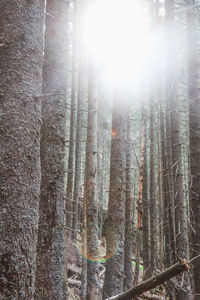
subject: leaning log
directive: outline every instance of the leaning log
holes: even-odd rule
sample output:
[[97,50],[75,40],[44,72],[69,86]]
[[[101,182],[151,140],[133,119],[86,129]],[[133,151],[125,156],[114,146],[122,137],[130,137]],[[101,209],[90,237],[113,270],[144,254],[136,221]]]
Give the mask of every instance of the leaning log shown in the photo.
[[126,291],[118,295],[111,297],[105,300],[130,300],[134,299],[139,295],[149,290],[154,288],[159,285],[163,284],[164,282],[177,275],[183,272],[184,271],[188,271],[189,269],[189,265],[187,261],[183,260],[184,261],[175,264],[164,270],[164,271],[157,275],[149,279],[144,281],[138,285],[129,289]]

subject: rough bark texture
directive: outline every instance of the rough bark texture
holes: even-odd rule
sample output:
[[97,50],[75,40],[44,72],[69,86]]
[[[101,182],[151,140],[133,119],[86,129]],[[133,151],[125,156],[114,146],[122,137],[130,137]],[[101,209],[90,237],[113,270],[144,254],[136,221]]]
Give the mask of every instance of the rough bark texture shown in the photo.
[[46,15],[45,49],[43,71],[43,93],[50,96],[43,97],[42,112],[43,121],[41,131],[41,167],[42,175],[40,205],[40,213],[37,252],[37,266],[36,289],[35,299],[54,299],[59,300],[64,299],[63,291],[64,263],[64,194],[65,168],[65,157],[66,115],[66,90],[67,70],[66,53],[67,45],[66,32],[68,4],[67,1],[48,0],[46,9],[48,14],[53,16]]
[[76,130],[75,132],[76,120],[76,96],[77,74],[77,63],[76,59],[77,57],[76,36],[76,6],[77,4],[75,0],[74,0],[73,23],[73,30],[72,53],[73,57],[72,66],[72,73],[71,94],[71,106],[70,127],[70,137],[69,144],[68,165],[68,175],[67,179],[66,200],[66,226],[70,229],[72,225],[73,198],[74,179],[75,159],[75,141],[76,135],[75,137]]
[[110,189],[108,209],[108,215],[106,225],[107,256],[106,269],[104,285],[103,290],[104,298],[110,297],[123,291],[124,285],[124,238],[125,216],[125,190],[126,186],[125,182],[126,176],[126,152],[125,148],[126,138],[126,118],[125,109],[123,101],[125,95],[124,91],[119,89],[115,90],[113,111],[112,130],[111,155],[110,180]]
[[127,117],[127,139],[126,160],[126,196],[125,217],[125,231],[124,252],[124,285],[125,289],[130,288],[133,284],[133,269],[132,265],[133,245],[133,200],[131,194],[132,181],[131,178],[131,141],[130,132],[131,128],[130,119],[130,112],[128,112]]
[[[188,6],[190,6],[193,8],[187,9],[187,28],[188,58],[188,73],[189,95],[189,120],[190,142],[190,160],[191,172],[190,205],[190,220],[192,228],[193,228],[191,233],[192,241],[192,245],[191,254],[193,258],[200,253],[200,243],[199,245],[200,237],[200,176],[200,114],[199,91],[199,86],[198,73],[199,73],[197,61],[197,50],[196,37],[197,31],[195,20],[196,15],[194,5],[196,1],[187,1]],[[195,299],[200,299],[200,258],[193,261],[193,273],[194,277]]]
[[86,229],[87,237],[87,257],[88,261],[87,266],[87,299],[92,300],[99,299],[99,291],[98,268],[98,216],[97,193],[97,87],[96,83],[94,70],[90,70],[89,86],[88,109],[88,122],[87,145],[86,151],[85,188],[85,195],[87,203],[86,211],[87,215],[87,225]]
[[[175,242],[176,255],[182,259],[188,257],[187,234],[186,218],[184,208],[183,180],[182,167],[182,158],[180,138],[180,126],[179,105],[177,91],[178,86],[177,77],[177,53],[176,42],[174,33],[176,29],[175,24],[175,18],[174,11],[175,9],[174,0],[170,0],[166,12],[166,17],[168,21],[169,30],[169,34],[168,38],[170,38],[172,43],[168,48],[168,52],[167,54],[170,59],[170,65],[168,62],[168,72],[166,75],[167,81],[167,91],[166,100],[169,105],[168,118],[170,118],[171,130],[171,142],[172,160],[171,165],[172,173],[173,193],[175,216],[175,238],[174,242]],[[184,287],[178,291],[176,295],[176,299],[182,300],[191,299],[191,293],[190,280],[188,274],[185,274],[184,279],[180,278],[180,283]]]
[[147,280],[132,288],[125,292],[113,297],[111,297],[105,300],[129,300],[136,299],[136,296],[143,293],[144,292],[154,288],[159,285],[163,284],[164,282],[177,275],[183,272],[183,271],[187,271],[189,268],[187,261],[183,261],[173,265],[166,269],[161,273]]
[[0,299],[32,299],[34,291],[35,281],[36,253],[36,245],[37,239],[40,184],[40,145],[41,107],[42,77],[43,45],[44,17],[44,7],[45,1],[41,0],[29,1],[15,1],[1,0],[0,5],[0,71],[1,75],[0,88],[0,203]]
[[150,275],[150,249],[149,244],[150,246],[149,239],[150,235],[149,228],[150,230],[149,215],[149,205],[148,192],[148,188],[147,175],[148,177],[147,170],[147,133],[146,135],[147,128],[146,119],[147,117],[145,103],[144,104],[142,113],[142,117],[144,140],[144,153],[143,174],[143,183],[142,204],[142,221],[143,241],[143,248],[142,253],[144,272],[143,279],[147,279]]
[[156,220],[157,216],[156,207],[155,186],[155,170],[154,166],[155,162],[155,147],[154,142],[155,144],[155,140],[154,129],[155,131],[154,122],[154,117],[155,115],[154,110],[154,106],[155,105],[151,104],[150,111],[150,205],[149,209],[150,213],[150,259],[151,265],[150,269],[152,274],[156,266],[157,248],[157,239]]
[[82,70],[80,70],[79,79],[79,89],[78,93],[77,110],[77,119],[76,138],[75,159],[75,172],[74,185],[73,206],[73,211],[72,230],[73,228],[72,235],[72,239],[75,241],[77,237],[78,229],[78,209],[80,193],[81,175],[81,155],[82,151],[81,147],[82,129],[82,113],[83,93],[83,87]]
[[165,265],[165,267],[170,265],[176,260],[175,249],[175,224],[174,217],[175,219],[174,197],[173,174],[172,168],[173,164],[172,159],[172,148],[171,125],[171,102],[176,100],[176,70],[175,47],[175,38],[174,15],[174,0],[166,0],[165,3],[165,16],[166,36],[166,40],[167,46],[165,56],[166,54],[165,85],[165,90],[166,96],[165,98],[166,106],[166,165],[168,174],[167,176],[168,184],[167,197],[166,201],[169,201],[168,206],[169,235],[169,265]]

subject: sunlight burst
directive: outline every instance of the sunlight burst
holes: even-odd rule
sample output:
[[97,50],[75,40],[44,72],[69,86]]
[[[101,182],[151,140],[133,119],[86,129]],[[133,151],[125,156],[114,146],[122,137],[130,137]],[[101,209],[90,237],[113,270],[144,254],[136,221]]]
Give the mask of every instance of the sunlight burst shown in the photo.
[[144,71],[145,62],[150,52],[151,42],[150,44],[148,18],[147,18],[136,0],[97,0],[92,8],[91,7],[83,19],[82,33],[84,44],[89,55],[97,65],[101,67],[108,78],[116,82],[126,81],[126,82],[138,79]]

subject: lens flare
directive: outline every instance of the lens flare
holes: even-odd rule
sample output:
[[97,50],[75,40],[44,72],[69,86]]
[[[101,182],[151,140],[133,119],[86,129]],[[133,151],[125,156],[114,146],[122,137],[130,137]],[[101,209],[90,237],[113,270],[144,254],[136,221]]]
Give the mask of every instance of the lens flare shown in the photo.
[[[85,259],[92,261],[101,262],[99,263],[104,263],[108,260],[115,255],[117,248],[117,241],[115,236],[113,232],[110,228],[106,226],[105,230],[107,238],[110,241],[112,241],[112,245],[110,249],[106,249],[106,238],[104,237],[100,240],[99,241],[99,255],[95,257],[91,256],[87,253],[87,249],[82,247],[82,242],[78,241],[77,246],[78,251],[80,255],[81,256]],[[87,230],[85,230],[82,232],[82,236],[85,235],[86,237],[87,233]]]

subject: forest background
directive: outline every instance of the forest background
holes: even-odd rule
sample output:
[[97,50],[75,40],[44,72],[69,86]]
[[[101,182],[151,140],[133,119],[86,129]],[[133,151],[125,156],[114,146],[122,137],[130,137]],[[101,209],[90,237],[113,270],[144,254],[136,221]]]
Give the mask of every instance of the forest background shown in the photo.
[[200,105],[199,101],[200,35],[200,2],[196,0],[164,0],[122,1],[36,0],[1,0],[0,9],[0,202],[0,299],[105,299],[119,294],[169,267],[178,261],[191,260],[190,271],[168,280],[165,284],[138,298],[151,299],[176,299],[181,300],[200,299],[200,183]]

